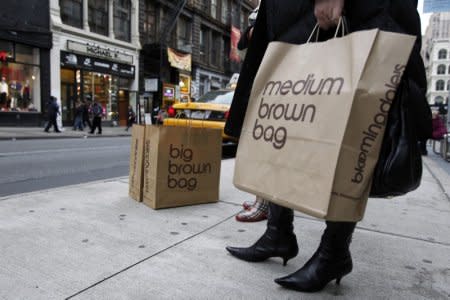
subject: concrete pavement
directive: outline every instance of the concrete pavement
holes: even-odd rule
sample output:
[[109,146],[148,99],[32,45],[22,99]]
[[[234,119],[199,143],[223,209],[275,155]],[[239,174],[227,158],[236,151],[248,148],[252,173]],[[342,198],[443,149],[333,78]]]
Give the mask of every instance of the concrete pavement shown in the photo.
[[293,272],[303,265],[316,249],[324,226],[323,221],[296,213],[295,228],[300,248],[299,255],[283,267],[280,259],[276,258],[260,263],[249,263],[237,260],[224,250],[227,245],[250,245],[264,232],[265,222],[251,224],[235,222],[234,216],[241,208],[242,202],[253,197],[232,187],[233,160],[223,160],[220,188],[220,199],[219,203],[159,210],[155,211],[128,198],[127,178],[120,178],[0,198],[0,251],[0,299],[233,299],[334,299],[336,295],[343,299],[450,299],[450,201],[443,188],[450,183],[446,163],[431,155],[424,159],[423,183],[419,189],[407,195],[393,199],[370,199],[364,220],[358,224],[351,247],[354,263],[354,271],[343,279],[340,286],[329,284],[321,293],[305,294],[283,289],[272,280]]
[[50,133],[44,132],[44,128],[38,127],[0,127],[0,140],[23,139],[38,139],[61,138],[80,138],[103,137],[131,136],[131,130],[125,132],[125,127],[120,127],[102,126],[102,135],[94,134],[89,134],[89,129],[85,129],[84,131],[73,131],[71,127],[64,127],[62,133],[55,133],[51,127]]

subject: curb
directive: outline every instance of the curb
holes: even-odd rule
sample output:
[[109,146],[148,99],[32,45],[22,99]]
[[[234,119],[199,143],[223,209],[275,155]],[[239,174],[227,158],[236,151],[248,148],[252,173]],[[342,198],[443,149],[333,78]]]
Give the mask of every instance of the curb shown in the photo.
[[69,135],[69,136],[60,135],[38,136],[18,136],[0,137],[0,141],[23,140],[44,139],[76,139],[99,138],[103,138],[124,137],[131,137],[131,134],[118,134],[114,135],[91,135],[73,136]]

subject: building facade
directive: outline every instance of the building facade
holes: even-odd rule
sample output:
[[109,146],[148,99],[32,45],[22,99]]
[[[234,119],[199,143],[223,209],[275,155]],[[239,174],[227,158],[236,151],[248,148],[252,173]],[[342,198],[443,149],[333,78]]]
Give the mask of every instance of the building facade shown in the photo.
[[448,101],[450,90],[450,12],[442,12],[438,13],[433,13],[431,17],[423,39],[422,54],[426,68],[428,85],[427,92],[427,99],[430,105],[438,105],[443,104],[448,105]]
[[448,105],[450,90],[450,39],[435,39],[432,44],[429,55],[428,72],[428,85],[427,96],[428,102],[432,105],[436,105],[443,104]]
[[135,106],[138,93],[139,59],[139,52],[141,48],[139,38],[139,0],[50,0],[51,29],[53,33],[53,46],[51,50],[51,94],[57,98],[61,107],[61,120],[64,125],[72,125],[74,118],[75,102],[82,102],[89,103],[98,102],[104,109],[104,121],[116,125],[126,125],[128,105]]
[[23,125],[36,126],[40,124],[46,100],[50,95],[50,50],[52,46],[52,35],[50,31],[49,16],[49,6],[48,1],[28,0],[16,0],[2,6],[0,18],[0,125],[7,126],[17,126]]
[[231,46],[232,26],[243,32],[248,24],[248,15],[257,5],[257,1],[231,0],[180,0],[176,1],[158,0],[140,0],[140,34],[142,47],[140,69],[141,80],[140,84],[141,96],[141,102],[147,111],[153,107],[165,107],[176,101],[187,101],[191,99],[196,99],[208,91],[223,88],[227,85],[233,73],[238,73],[240,69],[240,62],[231,60],[229,55]]

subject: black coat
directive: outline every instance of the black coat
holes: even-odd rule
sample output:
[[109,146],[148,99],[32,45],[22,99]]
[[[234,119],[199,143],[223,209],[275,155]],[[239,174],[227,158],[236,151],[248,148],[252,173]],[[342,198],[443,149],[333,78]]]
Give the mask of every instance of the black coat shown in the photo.
[[[235,137],[239,137],[242,127],[247,105],[254,79],[269,42],[274,41],[280,41],[297,44],[302,44],[306,42],[316,23],[314,12],[314,0],[262,0],[251,41],[243,64],[228,118],[225,128],[225,133]],[[411,99],[416,102],[413,109],[416,114],[416,120],[423,120],[416,124],[419,139],[431,134],[431,116],[425,95],[427,86],[424,65],[420,55],[421,43],[421,35],[420,20],[417,10],[417,0],[346,0],[344,10],[350,32],[367,29],[378,28],[382,30],[409,34],[418,36],[403,78],[410,80],[410,85],[414,85],[415,94],[411,95]],[[334,32],[334,28],[321,34],[321,40],[329,38]]]

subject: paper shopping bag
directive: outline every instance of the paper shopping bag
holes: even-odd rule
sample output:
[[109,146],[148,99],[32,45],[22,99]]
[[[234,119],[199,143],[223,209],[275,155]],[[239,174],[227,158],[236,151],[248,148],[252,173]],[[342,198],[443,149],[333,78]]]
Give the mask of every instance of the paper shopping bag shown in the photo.
[[143,193],[143,161],[145,130],[145,126],[139,125],[132,125],[131,147],[130,152],[129,177],[129,196],[136,201],[141,202]]
[[219,186],[221,159],[222,141],[221,130],[215,129],[184,127],[160,126],[146,126],[144,148],[144,181],[143,202],[154,209],[188,205],[213,202],[217,202],[219,198]]
[[370,189],[371,178],[377,159],[389,109],[415,40],[412,36],[375,30],[356,32],[341,38],[332,39],[324,42],[295,45],[279,42],[270,43],[255,79],[237,151],[234,182],[238,188],[258,195],[274,202],[324,219],[342,221],[357,221],[362,219]]

